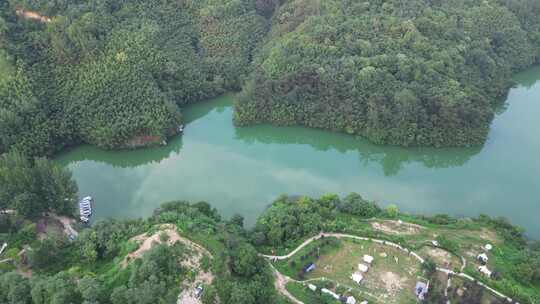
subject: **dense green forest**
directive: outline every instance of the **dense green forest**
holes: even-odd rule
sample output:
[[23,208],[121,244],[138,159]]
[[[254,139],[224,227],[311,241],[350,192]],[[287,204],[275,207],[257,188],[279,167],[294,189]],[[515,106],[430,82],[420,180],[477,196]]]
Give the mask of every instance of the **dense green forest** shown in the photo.
[[229,91],[244,90],[236,105],[235,122],[241,125],[264,122],[286,125],[298,124],[361,135],[377,143],[438,146],[468,146],[483,143],[496,105],[511,85],[510,75],[538,61],[540,52],[540,5],[536,0],[444,1],[423,0],[407,1],[396,0],[363,2],[338,0],[324,1],[317,0],[131,1],[94,0],[86,1],[1,0],[0,5],[0,152],[14,149],[33,156],[49,155],[69,145],[88,143],[105,148],[129,148],[162,143],[182,123],[181,106]]
[[54,212],[61,215],[66,215],[70,216],[74,214],[78,188],[69,171],[61,168],[56,164],[44,158],[29,159],[20,153],[12,152],[0,155],[0,212],[7,210],[13,210],[18,214],[24,217],[33,218],[39,216],[44,212]]
[[[2,1],[0,5],[0,108],[0,152],[15,148],[29,155],[44,155],[57,151],[63,147],[81,142],[90,143],[106,148],[131,147],[160,143],[168,136],[173,134],[181,121],[180,106],[240,88],[249,66],[253,51],[266,32],[268,20],[259,14],[253,1],[67,1]],[[24,13],[35,13],[50,19],[35,20]]]
[[485,140],[495,107],[511,85],[510,76],[515,72],[538,62],[540,47],[540,4],[537,0],[483,1],[454,0],[448,1],[421,0],[407,1],[398,0],[350,1],[291,0],[284,3],[272,17],[272,29],[253,65],[254,72],[245,86],[236,107],[235,122],[240,125],[262,122],[269,122],[280,125],[302,125],[361,135],[376,143],[409,146],[468,146],[481,144]]
[[[213,304],[218,295],[221,303],[241,304],[264,303],[283,303],[274,290],[272,276],[267,263],[257,253],[246,237],[240,216],[228,221],[222,220],[215,210],[206,203],[171,202],[163,205],[150,219],[125,221],[109,220],[101,221],[82,231],[76,241],[69,241],[65,235],[50,233],[44,238],[36,239],[36,224],[15,215],[0,214],[0,239],[9,241],[11,250],[6,254],[15,259],[16,263],[32,269],[31,278],[23,277],[16,269],[10,268],[8,264],[0,264],[0,303],[35,304],[89,303],[136,304],[177,303],[183,281],[190,281],[198,271],[210,271],[214,276],[213,284],[205,286],[202,303]],[[160,244],[154,246],[140,258],[132,261],[125,267],[121,266],[125,255],[138,247],[128,239],[138,235],[152,234],[161,223],[175,224],[180,232],[208,248],[214,258],[204,260],[200,269],[191,268],[187,262],[193,254],[187,246],[178,242],[170,246]],[[18,247],[27,248],[27,255],[17,255]]]

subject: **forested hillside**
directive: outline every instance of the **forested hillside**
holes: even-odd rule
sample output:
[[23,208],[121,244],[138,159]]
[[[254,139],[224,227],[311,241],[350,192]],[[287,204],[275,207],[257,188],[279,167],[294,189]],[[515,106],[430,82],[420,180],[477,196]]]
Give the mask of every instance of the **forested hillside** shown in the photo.
[[361,135],[379,144],[443,146],[469,146],[483,143],[494,115],[494,108],[511,86],[510,75],[538,61],[540,47],[539,2],[534,0],[494,1],[474,1],[460,0],[442,1],[424,0],[352,1],[288,0],[282,5],[272,18],[272,30],[262,51],[254,62],[254,73],[243,89],[243,93],[236,105],[235,123],[242,125],[263,122],[269,122],[280,125],[302,125]]
[[[204,293],[200,299],[188,303],[223,304],[283,303],[274,290],[270,268],[245,237],[247,233],[242,227],[242,219],[237,217],[230,221],[222,220],[215,209],[203,202],[192,204],[185,202],[165,203],[150,219],[125,221],[111,220],[101,221],[82,231],[74,241],[70,240],[61,232],[55,232],[50,218],[38,220],[38,225],[18,214],[0,214],[0,240],[8,242],[10,248],[2,258],[10,260],[0,262],[0,303],[39,304],[54,303],[59,304],[78,303],[127,304],[180,303],[179,295],[186,290],[190,292],[196,287],[188,287],[201,272],[211,274],[213,282],[204,285]],[[172,241],[166,244],[168,236],[161,229],[168,226],[170,233],[187,237],[207,248],[208,255],[200,260],[200,267],[194,266],[194,249],[186,245],[187,241]],[[136,251],[140,244],[135,240],[157,234],[158,237],[151,246],[138,257],[130,260],[125,256]],[[41,231],[44,220],[48,228],[46,232]]]
[[0,106],[0,153],[13,147],[32,155],[49,154],[67,145],[84,142],[107,148],[128,147],[158,143],[174,132],[181,121],[179,106],[218,95],[228,90],[238,90],[248,70],[253,51],[267,29],[267,19],[256,12],[254,1],[47,1],[23,1],[0,1]]
[[380,144],[444,146],[468,146],[483,143],[496,106],[511,85],[510,74],[538,61],[540,50],[540,4],[535,0],[447,1],[360,1],[321,0],[133,1],[94,0],[90,1],[2,0],[0,7],[0,152],[13,148],[31,155],[50,154],[66,146],[83,142],[106,148],[136,147],[162,143],[182,121],[179,107],[230,91],[244,89],[236,107],[235,122],[240,125],[269,122],[280,125],[302,125],[362,135]]

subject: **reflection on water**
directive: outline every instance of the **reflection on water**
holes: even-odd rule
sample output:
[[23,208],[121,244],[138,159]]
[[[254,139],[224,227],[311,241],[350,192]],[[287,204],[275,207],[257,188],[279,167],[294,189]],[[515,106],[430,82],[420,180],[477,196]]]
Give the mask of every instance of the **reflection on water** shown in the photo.
[[540,229],[536,225],[536,213],[540,211],[536,191],[540,185],[540,163],[536,160],[540,147],[540,141],[537,117],[540,113],[540,67],[515,77],[521,85],[510,91],[506,110],[495,118],[487,143],[484,147],[457,149],[404,148],[373,145],[362,139],[346,135],[298,127],[275,127],[264,125],[236,129],[232,124],[232,97],[228,96],[190,106],[185,112],[187,124],[184,135],[171,140],[167,146],[133,151],[104,151],[88,146],[78,147],[59,156],[58,161],[72,169],[82,195],[91,194],[96,198],[96,218],[148,216],[161,202],[175,199],[204,200],[211,203],[226,216],[239,213],[245,216],[247,225],[251,224],[270,202],[282,193],[318,196],[329,192],[344,194],[354,191],[383,204],[396,203],[405,211],[421,213],[444,213],[473,216],[484,213],[496,216],[507,216],[515,223],[527,227],[531,236],[540,237]]
[[336,150],[342,153],[353,152],[358,154],[360,162],[364,167],[374,162],[380,164],[385,175],[389,176],[397,174],[405,164],[416,162],[421,163],[428,168],[445,168],[463,165],[474,155],[481,151],[481,147],[461,149],[410,148],[382,146],[372,144],[366,140],[348,135],[294,127],[282,127],[278,128],[268,125],[264,125],[246,128],[236,128],[235,133],[237,138],[249,144],[257,143],[268,144],[292,144],[309,145],[318,151]]

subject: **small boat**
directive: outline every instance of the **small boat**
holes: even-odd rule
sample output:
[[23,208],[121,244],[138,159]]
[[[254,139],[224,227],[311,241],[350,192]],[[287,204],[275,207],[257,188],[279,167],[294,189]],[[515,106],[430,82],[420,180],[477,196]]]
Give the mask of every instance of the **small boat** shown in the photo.
[[87,196],[82,199],[79,203],[80,220],[84,223],[88,223],[92,214],[92,207],[93,199],[91,196]]

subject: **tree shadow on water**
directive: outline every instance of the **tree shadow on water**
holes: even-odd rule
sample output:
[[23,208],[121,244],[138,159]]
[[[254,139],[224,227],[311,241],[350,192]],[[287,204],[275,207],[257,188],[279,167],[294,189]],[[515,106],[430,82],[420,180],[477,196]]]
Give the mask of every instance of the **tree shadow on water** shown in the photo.
[[300,127],[280,127],[265,124],[248,127],[236,128],[236,138],[250,144],[260,143],[267,144],[283,144],[308,145],[318,151],[327,151],[334,150],[343,154],[349,152],[357,152],[362,164],[366,166],[375,163],[379,165],[386,176],[392,176],[397,174],[408,164],[418,163],[427,168],[446,168],[463,166],[475,155],[482,150],[483,146],[468,148],[410,148],[391,146],[376,145],[362,138],[339,133]]

